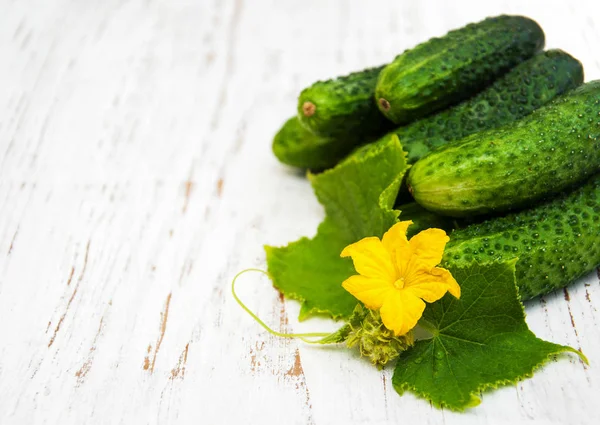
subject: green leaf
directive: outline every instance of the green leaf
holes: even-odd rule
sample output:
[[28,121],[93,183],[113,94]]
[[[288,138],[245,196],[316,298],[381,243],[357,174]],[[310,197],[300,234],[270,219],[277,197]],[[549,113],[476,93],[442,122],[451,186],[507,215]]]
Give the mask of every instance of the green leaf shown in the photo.
[[515,278],[515,260],[504,263],[472,266],[464,269],[456,268],[450,270],[461,287],[461,299],[456,299],[448,294],[440,301],[427,306],[420,324],[433,333],[433,338],[416,342],[413,348],[401,354],[393,376],[393,385],[400,394],[409,390],[429,400],[438,407],[443,406],[455,410],[462,410],[480,403],[477,393],[486,389],[512,383],[532,375],[533,371],[551,356],[568,351],[577,353],[587,362],[584,356],[572,348],[544,341],[536,337],[527,327],[523,308],[518,296]]
[[325,313],[336,319],[350,317],[357,303],[356,299],[341,287],[341,283],[355,272],[352,262],[349,258],[339,258],[344,247],[368,236],[381,236],[397,221],[399,212],[392,209],[402,179],[408,167],[398,137],[365,146],[334,168],[317,175],[309,175],[316,196],[325,209],[326,217],[319,227],[314,239],[303,238],[282,248],[266,247],[268,270],[274,284],[285,296],[301,301],[300,321],[315,313]]

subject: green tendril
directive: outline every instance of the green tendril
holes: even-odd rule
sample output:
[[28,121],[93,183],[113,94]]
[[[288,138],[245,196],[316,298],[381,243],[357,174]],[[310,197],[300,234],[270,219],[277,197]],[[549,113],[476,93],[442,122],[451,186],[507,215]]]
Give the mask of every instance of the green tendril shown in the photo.
[[309,338],[322,338],[332,335],[329,333],[284,333],[278,332],[272,329],[244,304],[237,295],[235,291],[235,285],[238,278],[242,275],[248,272],[256,272],[261,273],[271,279],[269,273],[263,270],[254,268],[250,268],[243,270],[236,274],[232,281],[231,288],[232,294],[237,303],[260,325],[271,334],[278,337],[287,338],[297,338],[307,343],[314,344],[322,343],[321,339],[316,340],[306,339]]

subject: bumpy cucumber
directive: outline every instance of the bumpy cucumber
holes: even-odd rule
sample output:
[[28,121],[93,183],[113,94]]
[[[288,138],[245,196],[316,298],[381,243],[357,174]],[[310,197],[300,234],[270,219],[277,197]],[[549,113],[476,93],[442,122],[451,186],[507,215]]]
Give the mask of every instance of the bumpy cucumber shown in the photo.
[[597,267],[600,263],[600,175],[596,175],[575,191],[547,203],[500,218],[496,218],[452,232],[444,254],[443,264],[463,267],[477,262],[482,263],[498,260],[505,260],[517,257],[516,272],[520,295],[525,300],[567,285],[574,280]]
[[381,71],[375,93],[375,98],[382,113],[397,124],[406,124],[471,96],[483,88],[508,70],[543,48],[545,39],[543,31],[536,22],[525,17],[504,15],[484,20],[450,32],[441,38],[434,38],[403,53]]
[[556,97],[582,84],[583,80],[583,68],[579,61],[561,50],[550,50],[539,54],[515,67],[477,95],[439,113],[399,128],[382,137],[388,139],[394,134],[398,135],[404,149],[408,154],[407,161],[412,164],[435,148],[484,130],[495,128],[522,118]]
[[523,207],[550,195],[557,194],[600,170],[600,79],[583,85],[558,98],[519,121],[495,129],[477,133],[435,150],[415,163],[411,169],[407,181],[408,187],[416,201],[426,208],[443,215],[465,216],[496,212]]
[[344,139],[349,137],[353,140],[362,137],[368,137],[372,135],[380,136],[386,129],[390,129],[392,125],[379,111],[373,99],[377,80],[382,67],[377,67],[354,73],[331,80],[317,82],[302,91],[298,100],[298,116],[304,126],[316,134]]
[[279,131],[274,138],[272,148],[275,155],[282,163],[296,167],[317,170],[324,169],[332,167],[344,157],[354,146],[345,140],[316,135],[302,126],[296,116],[288,120]]

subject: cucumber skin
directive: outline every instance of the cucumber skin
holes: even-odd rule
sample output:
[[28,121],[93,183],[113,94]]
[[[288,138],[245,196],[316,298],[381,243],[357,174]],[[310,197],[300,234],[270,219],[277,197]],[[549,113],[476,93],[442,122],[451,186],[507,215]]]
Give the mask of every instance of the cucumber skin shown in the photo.
[[[532,56],[544,47],[545,37],[543,31],[536,22],[526,17],[501,15],[451,31],[441,38],[433,38],[403,53],[381,71],[375,92],[376,103],[383,114],[390,120],[400,125],[409,123],[471,96],[482,89],[511,68]],[[389,109],[382,107],[381,99],[387,100]]]
[[452,232],[443,257],[442,264],[447,267],[452,266],[464,267],[472,264],[506,260],[517,257],[516,270],[517,284],[523,301],[565,286],[600,265],[600,175],[596,175],[579,188],[554,200],[523,211],[469,226]]
[[407,179],[408,187],[416,201],[426,208],[439,214],[459,217],[511,210],[529,205],[545,197],[556,194],[596,173],[600,168],[600,79],[585,84],[558,98],[519,121],[494,129],[477,133],[433,151],[412,166]]
[[332,167],[344,157],[354,146],[332,138],[316,135],[305,128],[301,125],[297,117],[292,117],[283,125],[274,138],[272,146],[273,152],[280,162],[295,167],[316,170],[324,169]]
[[395,133],[401,141],[403,148],[408,153],[407,160],[411,165],[436,148],[474,133],[493,128],[515,121],[531,113],[557,96],[577,87],[583,83],[583,67],[579,61],[561,50],[550,50],[539,54],[515,67],[477,95],[455,106],[434,115],[399,128],[382,137],[388,139]]
[[[318,81],[301,92],[298,101],[298,118],[304,126],[315,134],[340,138],[349,138],[353,140],[374,135],[378,137],[393,127],[393,124],[380,113],[373,99],[378,76],[383,66],[352,73],[348,75],[325,81]],[[309,116],[305,115],[303,106],[306,102],[310,102],[316,106],[313,114]]]

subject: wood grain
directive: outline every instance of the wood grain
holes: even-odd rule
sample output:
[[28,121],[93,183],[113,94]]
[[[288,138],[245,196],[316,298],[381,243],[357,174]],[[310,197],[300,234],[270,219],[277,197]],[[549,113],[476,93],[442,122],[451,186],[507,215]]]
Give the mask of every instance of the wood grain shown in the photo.
[[[247,267],[265,267],[263,244],[280,245],[304,235],[313,235],[323,215],[304,176],[277,163],[269,149],[276,129],[294,112],[297,92],[313,81],[384,63],[406,48],[448,30],[499,13],[521,13],[537,19],[546,31],[548,47],[565,49],[584,62],[587,80],[600,78],[600,7],[597,1],[373,1],[279,1],[271,0],[123,1],[85,2],[69,0],[18,2],[0,1],[0,330],[0,424],[193,423],[379,424],[394,423],[452,424],[557,423],[597,424],[600,418],[597,400],[600,389],[600,280],[595,272],[563,291],[526,303],[529,326],[542,338],[581,349],[590,359],[589,368],[571,355],[551,362],[531,379],[483,395],[483,404],[463,415],[434,408],[410,395],[398,396],[391,385],[391,370],[377,371],[355,354],[341,349],[316,347],[268,336],[233,302],[228,289],[235,272]],[[263,318],[280,331],[332,330],[338,325],[322,319],[297,324],[298,304],[283,301],[264,278],[247,276],[240,283],[240,296]]]

